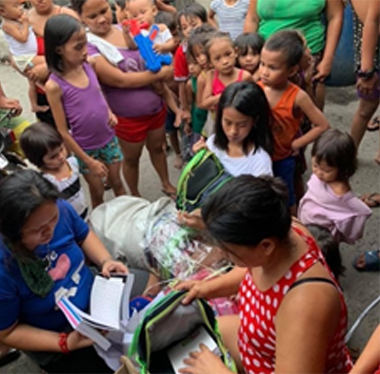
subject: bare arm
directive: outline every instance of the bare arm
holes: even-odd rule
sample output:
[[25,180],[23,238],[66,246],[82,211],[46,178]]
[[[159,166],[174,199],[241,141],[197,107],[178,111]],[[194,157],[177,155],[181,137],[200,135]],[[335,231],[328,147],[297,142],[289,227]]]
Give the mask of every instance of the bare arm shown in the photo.
[[211,280],[197,281],[186,281],[178,285],[176,288],[182,290],[189,290],[188,296],[184,300],[185,303],[189,302],[195,298],[209,298],[209,299],[221,297],[228,297],[234,295],[238,292],[240,284],[248,269],[239,267],[235,267],[229,272]]
[[259,17],[258,17],[256,8],[257,6],[257,0],[250,0],[250,2],[244,25],[244,32],[257,32],[259,28]]
[[[38,351],[57,352],[61,352],[59,344],[59,333],[57,332],[36,328],[25,324],[18,324],[17,321],[14,325],[7,329],[0,331],[0,341],[1,343],[14,348],[27,351]],[[86,338],[75,331],[69,334],[67,341],[69,351],[70,351],[90,346],[94,343],[90,339]]]
[[69,149],[73,151],[78,158],[79,158],[87,165],[91,172],[102,177],[107,175],[107,169],[105,165],[86,154],[74,139],[69,132],[66,120],[66,117],[62,102],[62,92],[59,86],[56,82],[49,80],[45,86],[47,99],[53,115],[58,130],[63,138],[65,143]]
[[361,68],[361,70],[368,71],[372,70],[374,61],[376,47],[379,36],[380,14],[380,0],[370,0],[369,6],[364,24],[362,40]]
[[204,74],[200,74],[197,78],[197,91],[195,99],[196,101],[197,106],[200,107],[200,103],[202,102],[202,98],[204,90],[206,83],[206,75]]
[[164,11],[175,14],[177,13],[177,11],[175,7],[165,3],[164,1],[160,0],[156,0],[156,5],[159,11]]
[[370,338],[365,347],[349,374],[370,374],[376,371],[380,364],[380,324],[378,326]]
[[153,73],[149,71],[137,72],[123,72],[118,68],[109,63],[103,56],[99,55],[94,57],[94,67],[100,81],[104,84],[112,87],[123,88],[137,88],[147,86],[161,80],[170,78],[172,71],[172,66],[165,66],[157,73]]
[[327,0],[326,5],[327,27],[326,37],[326,41],[322,60],[317,67],[317,72],[313,79],[318,79],[322,81],[330,74],[334,57],[335,52],[339,41],[343,23],[344,9],[343,0]]
[[198,106],[203,109],[209,110],[213,110],[218,103],[220,98],[220,95],[213,96],[212,91],[212,81],[214,74],[214,70],[212,70],[207,72],[205,84],[202,96],[201,101]]
[[329,124],[323,113],[318,109],[312,101],[309,95],[301,89],[297,95],[295,104],[297,108],[301,110],[311,122],[313,124],[313,128],[309,132],[293,141],[292,146],[292,150],[297,150],[304,147],[312,142],[321,134],[329,128]]
[[2,26],[3,31],[10,36],[16,40],[21,43],[25,43],[28,39],[29,33],[29,27],[28,20],[26,15],[23,15],[20,19],[20,23],[12,22],[5,22]]
[[218,24],[215,18],[216,13],[211,9],[210,9],[208,13],[208,20],[209,24],[217,29],[218,29]]
[[328,346],[339,324],[340,308],[340,304],[338,292],[334,286],[326,283],[308,283],[298,286],[289,292],[285,297],[277,313],[275,322],[276,326],[276,346],[275,373],[290,373],[294,374],[309,373],[325,373],[325,369]]

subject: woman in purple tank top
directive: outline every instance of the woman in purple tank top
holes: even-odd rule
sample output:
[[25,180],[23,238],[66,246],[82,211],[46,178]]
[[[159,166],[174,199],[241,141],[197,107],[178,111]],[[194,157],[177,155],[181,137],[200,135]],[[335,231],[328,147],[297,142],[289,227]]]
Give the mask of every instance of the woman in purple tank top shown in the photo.
[[171,67],[164,67],[156,74],[146,70],[142,59],[138,50],[129,50],[121,26],[112,25],[112,16],[108,0],[72,0],[73,9],[80,15],[82,22],[89,28],[88,39],[88,52],[94,61],[94,68],[102,85],[103,91],[110,107],[117,117],[118,121],[115,129],[124,157],[123,171],[125,179],[132,195],[140,196],[138,188],[139,161],[144,144],[148,149],[151,161],[161,181],[162,192],[171,197],[175,197],[176,190],[169,180],[166,156],[163,149],[165,138],[165,130],[166,106],[161,96],[154,92],[150,85],[172,76]]
[[45,27],[45,54],[48,67],[52,74],[46,84],[46,93],[58,130],[61,134],[67,147],[75,154],[78,159],[80,170],[89,185],[93,209],[103,202],[104,184],[103,178],[107,177],[116,197],[125,193],[119,174],[122,156],[113,127],[117,121],[116,117],[111,111],[102,93],[96,76],[91,66],[86,62],[87,54],[87,43],[85,31],[78,20],[68,15],[61,14],[53,17],[48,20]]

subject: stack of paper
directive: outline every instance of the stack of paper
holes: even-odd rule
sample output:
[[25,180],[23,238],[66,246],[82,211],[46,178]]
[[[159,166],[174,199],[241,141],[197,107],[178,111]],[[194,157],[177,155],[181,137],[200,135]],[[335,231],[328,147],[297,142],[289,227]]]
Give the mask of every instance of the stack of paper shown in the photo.
[[109,330],[110,331],[114,330],[119,331],[125,329],[125,322],[129,320],[129,300],[134,278],[132,274],[107,278],[96,276],[92,287],[90,302],[90,314],[84,312],[79,309],[65,296],[60,299],[57,304],[64,314],[73,328],[99,345],[102,349],[107,350],[111,344],[99,331]]

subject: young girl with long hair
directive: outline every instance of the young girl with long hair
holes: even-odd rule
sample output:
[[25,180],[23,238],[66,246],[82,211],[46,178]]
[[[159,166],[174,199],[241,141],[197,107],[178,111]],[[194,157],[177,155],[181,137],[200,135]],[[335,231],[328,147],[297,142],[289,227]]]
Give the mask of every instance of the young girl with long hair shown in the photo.
[[45,53],[47,65],[52,73],[46,85],[46,93],[58,130],[61,134],[67,147],[77,155],[80,166],[80,170],[89,185],[93,208],[103,202],[104,182],[102,178],[108,177],[109,182],[114,192],[118,196],[125,193],[119,174],[122,156],[113,127],[117,122],[115,115],[110,110],[101,90],[95,73],[87,60],[87,41],[85,31],[78,20],[70,16],[62,14],[53,17],[48,20],[45,27]]
[[270,108],[264,93],[260,87],[254,83],[248,82],[236,82],[228,86],[224,91],[219,101],[215,125],[215,133],[208,138],[206,143],[203,139],[194,145],[194,150],[197,151],[203,147],[206,147],[216,154],[228,172],[235,176],[245,174],[249,174],[254,176],[265,175],[272,175],[272,164],[270,156],[272,152],[272,137],[269,124],[270,120]]
[[230,84],[239,81],[252,81],[251,73],[235,67],[237,55],[234,46],[233,42],[229,35],[221,32],[217,32],[211,36],[206,45],[206,54],[210,63],[213,67],[213,69],[207,72],[205,87],[203,91],[201,102],[199,106],[204,109],[213,110],[217,105],[221,95],[225,88]]

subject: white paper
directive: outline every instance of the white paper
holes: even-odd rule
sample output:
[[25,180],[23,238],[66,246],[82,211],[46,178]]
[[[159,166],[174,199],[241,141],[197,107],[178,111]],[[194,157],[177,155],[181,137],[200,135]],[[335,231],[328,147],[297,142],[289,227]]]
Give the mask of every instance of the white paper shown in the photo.
[[216,354],[220,354],[218,346],[214,340],[202,325],[197,330],[188,337],[183,340],[167,351],[168,356],[171,363],[176,374],[180,374],[178,370],[186,366],[183,362],[184,359],[188,358],[191,352],[198,351],[200,350],[200,344],[203,344]]
[[114,277],[116,278],[105,278],[100,276],[96,276],[93,284],[91,293],[90,310],[91,316],[94,322],[101,323],[107,326],[107,325],[115,329],[120,329],[120,315],[122,299],[125,285],[122,278]]

